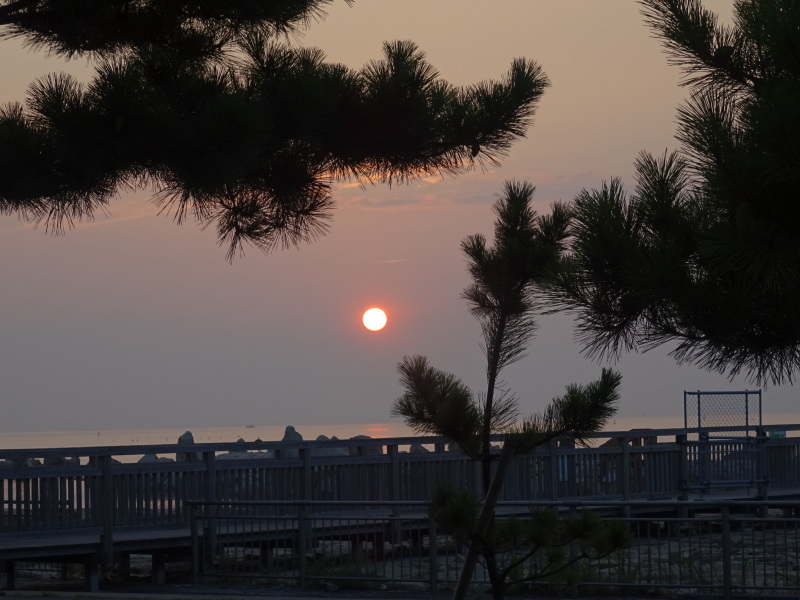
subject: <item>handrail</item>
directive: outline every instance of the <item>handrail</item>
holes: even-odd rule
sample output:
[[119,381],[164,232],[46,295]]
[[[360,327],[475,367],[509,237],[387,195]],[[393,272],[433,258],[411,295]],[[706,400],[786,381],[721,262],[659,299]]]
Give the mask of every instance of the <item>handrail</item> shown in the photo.
[[[186,522],[190,501],[320,501],[326,503],[353,500],[378,501],[415,501],[430,498],[437,483],[443,480],[480,494],[480,471],[476,462],[460,452],[444,452],[444,440],[435,437],[333,440],[329,441],[226,443],[95,448],[89,455],[73,449],[48,449],[44,458],[55,456],[80,456],[80,464],[27,466],[2,461],[2,457],[43,457],[35,450],[0,451],[0,534],[24,531],[78,529],[103,525],[108,540],[114,527],[145,526]],[[656,437],[669,429],[602,433],[620,442],[583,449],[568,443],[546,445],[529,454],[516,457],[504,486],[502,499],[523,501],[621,499],[677,500],[722,487],[737,489],[752,487],[760,497],[800,487],[796,458],[800,453],[800,437],[768,438],[761,429],[757,437],[722,441],[687,441],[685,428],[674,441],[659,441]],[[168,462],[118,463],[114,457],[152,453],[172,454]],[[217,455],[221,452],[262,452],[266,447],[286,452],[283,458],[257,459],[262,455]],[[317,449],[344,446],[357,450],[338,456],[315,455]],[[399,448],[421,443],[436,446],[439,452],[399,452]],[[782,425],[781,431],[800,431],[800,425]],[[369,448],[380,447],[380,453],[372,454]],[[646,445],[631,445],[633,439]]]
[[[157,444],[44,448],[0,449],[0,461],[31,457],[42,458],[55,458],[69,456],[78,456],[85,457],[110,455],[115,456],[157,454],[185,454],[210,452],[243,451],[253,452],[275,450],[299,450],[305,448],[325,449],[330,448],[369,448],[391,446],[433,445],[447,443],[443,438],[434,436],[409,436],[405,437],[343,439],[339,440],[269,441],[198,443],[194,444]],[[626,430],[598,432],[585,435],[587,439],[597,440],[652,438],[673,437],[700,433],[762,431],[766,433],[773,431],[790,432],[800,432],[800,423],[772,425],[724,427],[677,428],[641,428]],[[491,437],[493,442],[502,442],[503,434],[497,434]]]
[[[800,509],[800,500],[775,499],[771,500],[739,499],[651,500],[562,499],[564,500],[536,500],[498,501],[497,507],[511,507],[550,506],[570,508],[620,507],[625,508],[707,508],[749,506],[760,508],[768,507]],[[368,501],[364,500],[338,501],[290,500],[282,501],[209,501],[193,499],[185,501],[188,506],[241,507],[276,506],[332,507],[431,507],[431,501]]]

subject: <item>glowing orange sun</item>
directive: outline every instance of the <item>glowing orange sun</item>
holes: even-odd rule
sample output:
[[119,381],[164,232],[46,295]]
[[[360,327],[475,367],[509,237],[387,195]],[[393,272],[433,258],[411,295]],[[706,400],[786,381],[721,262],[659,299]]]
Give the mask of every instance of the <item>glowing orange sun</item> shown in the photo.
[[365,312],[362,318],[363,323],[366,328],[372,331],[378,331],[384,328],[387,322],[387,316],[385,312],[378,308],[371,308]]

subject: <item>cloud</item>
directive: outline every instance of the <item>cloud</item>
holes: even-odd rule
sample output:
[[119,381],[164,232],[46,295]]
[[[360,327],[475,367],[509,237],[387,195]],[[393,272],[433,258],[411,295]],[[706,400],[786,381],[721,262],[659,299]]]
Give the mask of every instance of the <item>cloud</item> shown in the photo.
[[16,219],[9,217],[3,217],[0,221],[0,231],[9,231],[31,229],[35,229],[35,224],[26,221],[20,217]]
[[534,199],[538,211],[547,212],[554,201],[570,202],[583,188],[596,188],[616,174],[602,174],[596,171],[582,170],[559,172],[552,170],[527,170],[512,172],[473,173],[458,179],[434,178],[413,182],[408,185],[392,186],[375,186],[365,191],[345,190],[337,198],[340,205],[363,210],[422,210],[453,207],[489,207],[496,201],[506,181],[514,180],[531,182],[536,188]]
[[404,259],[388,259],[379,261],[379,264],[393,264],[404,263],[409,261],[409,259],[402,258]]
[[496,198],[496,190],[492,192],[488,191],[483,194],[476,194],[461,196],[456,196],[451,199],[451,202],[455,205],[463,206],[464,205],[485,205],[494,202]]
[[364,184],[360,182],[356,181],[348,181],[346,182],[337,182],[333,188],[337,191],[351,189],[364,189]]
[[388,185],[377,182],[366,186],[355,183],[337,185],[334,196],[340,204],[356,208],[375,210],[492,205],[496,200],[506,180],[528,181],[536,187],[535,202],[545,207],[556,200],[571,201],[583,188],[595,188],[615,176],[621,176],[627,185],[632,180],[631,165],[626,165],[629,169],[607,173],[595,170],[565,168],[560,170],[547,167],[532,170],[530,164],[509,161],[508,165],[501,168],[476,169],[457,177],[450,177],[445,174],[427,176],[407,182]]
[[93,220],[89,220],[77,226],[79,227],[98,227],[118,224],[124,222],[152,218],[157,215],[157,211],[151,205],[143,201],[138,206],[128,203],[119,209],[115,209],[114,213],[105,215],[103,217]]
[[414,206],[420,206],[423,202],[422,197],[415,198],[409,196],[385,198],[370,196],[358,196],[351,199],[349,203],[351,206],[370,209],[387,209]]

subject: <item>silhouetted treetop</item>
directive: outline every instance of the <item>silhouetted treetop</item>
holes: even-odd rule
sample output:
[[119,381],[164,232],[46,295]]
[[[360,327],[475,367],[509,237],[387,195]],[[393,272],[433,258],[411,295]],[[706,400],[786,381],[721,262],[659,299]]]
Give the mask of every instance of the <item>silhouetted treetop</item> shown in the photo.
[[120,189],[145,186],[153,190],[153,200],[179,222],[190,219],[215,228],[231,259],[249,243],[265,251],[315,240],[327,230],[334,184],[345,180],[392,183],[430,174],[457,174],[482,163],[496,164],[527,130],[548,81],[539,64],[516,58],[501,79],[458,88],[447,83],[411,41],[385,42],[382,57],[357,70],[326,61],[323,51],[291,44],[286,37],[320,17],[329,0],[277,2],[211,0],[198,2],[53,0],[36,2],[0,0],[0,37],[21,37],[29,46],[65,55],[90,57],[96,66],[92,79],[84,84],[65,74],[51,74],[31,83],[26,101],[0,106],[0,213],[21,215],[57,233],[105,208]]
[[[242,35],[258,30],[268,35],[296,33],[313,21],[324,16],[324,7],[334,0],[290,0],[270,1],[248,0],[201,0],[195,1],[165,0],[1,0],[0,5],[0,26],[6,26],[1,37],[21,37],[29,46],[68,56],[91,54],[106,56],[139,49],[150,45],[170,48],[174,51],[204,57],[218,56],[223,49],[240,41]],[[353,0],[342,0],[351,5]]]
[[677,360],[733,376],[742,371],[756,382],[790,383],[800,363],[800,185],[800,3],[795,0],[737,0],[732,25],[725,26],[697,0],[641,0],[645,19],[665,47],[670,60],[681,67],[692,95],[678,110],[679,151],[658,157],[642,152],[636,163],[637,186],[628,196],[618,179],[579,194],[573,204],[572,251],[565,264],[554,299],[578,315],[578,334],[589,354],[618,356],[619,352],[675,343],[672,353]]

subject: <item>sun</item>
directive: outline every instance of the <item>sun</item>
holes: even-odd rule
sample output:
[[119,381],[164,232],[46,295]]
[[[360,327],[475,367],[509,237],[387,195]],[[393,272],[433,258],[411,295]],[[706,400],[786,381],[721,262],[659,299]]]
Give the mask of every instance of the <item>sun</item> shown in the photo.
[[387,316],[385,312],[379,308],[371,308],[363,314],[362,320],[365,327],[372,331],[378,331],[384,328],[387,322]]

